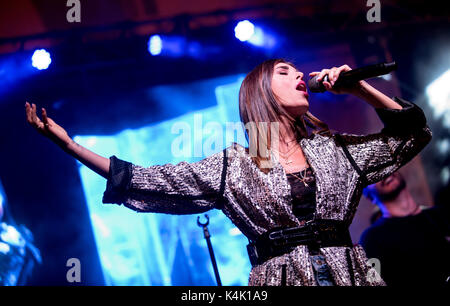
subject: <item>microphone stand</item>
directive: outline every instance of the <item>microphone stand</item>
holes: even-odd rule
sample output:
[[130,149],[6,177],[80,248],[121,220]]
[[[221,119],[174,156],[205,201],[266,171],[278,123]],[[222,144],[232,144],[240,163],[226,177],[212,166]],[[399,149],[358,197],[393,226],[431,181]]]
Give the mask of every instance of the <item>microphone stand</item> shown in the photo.
[[200,216],[198,216],[197,221],[198,226],[203,228],[204,238],[205,238],[207,243],[208,249],[213,267],[215,276],[217,283],[218,286],[222,286],[222,285],[215,257],[214,253],[210,239],[211,236],[209,232],[207,227],[209,223],[209,217],[206,213],[205,216],[207,220],[206,223],[201,223],[200,220]]

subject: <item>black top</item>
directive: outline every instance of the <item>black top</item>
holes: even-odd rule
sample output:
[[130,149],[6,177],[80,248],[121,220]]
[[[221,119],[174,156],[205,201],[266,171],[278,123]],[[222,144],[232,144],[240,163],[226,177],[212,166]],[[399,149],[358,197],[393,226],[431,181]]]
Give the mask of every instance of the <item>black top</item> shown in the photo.
[[443,285],[446,279],[450,274],[450,244],[445,237],[450,235],[450,224],[449,209],[442,206],[426,209],[417,215],[402,217],[385,218],[381,217],[361,235],[360,243],[366,252],[368,258],[378,258],[380,262],[380,272],[387,285],[403,286],[408,285]]
[[[316,193],[316,185],[314,173],[310,167],[305,169],[305,170],[291,174],[287,174],[288,180],[291,186],[292,204],[292,209],[294,214],[300,221],[304,220],[308,220],[312,219],[316,206],[316,201],[315,197]],[[304,178],[305,185],[299,178]]]

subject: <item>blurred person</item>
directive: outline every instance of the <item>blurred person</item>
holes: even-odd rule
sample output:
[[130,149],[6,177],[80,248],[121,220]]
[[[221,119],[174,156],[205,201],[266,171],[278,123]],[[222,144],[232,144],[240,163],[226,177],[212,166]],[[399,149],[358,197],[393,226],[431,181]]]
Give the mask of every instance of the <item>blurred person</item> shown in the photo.
[[40,251],[33,245],[33,235],[24,225],[17,225],[10,211],[4,195],[2,184],[0,182],[0,286],[18,286],[25,285],[36,263],[41,263]]
[[[42,108],[42,120],[36,115],[36,104],[25,103],[27,122],[41,134],[52,140],[66,152],[107,180],[102,202],[123,205],[136,211],[175,214],[188,214],[201,213],[211,209],[220,209],[250,241],[247,248],[252,266],[248,285],[361,286],[386,285],[381,278],[366,278],[369,269],[363,247],[352,244],[348,228],[351,223],[364,187],[391,174],[419,153],[432,138],[422,110],[414,104],[396,97],[391,99],[364,81],[339,89],[333,87],[340,74],[351,69],[348,65],[312,72],[310,76],[316,76],[332,94],[352,94],[374,107],[385,127],[380,133],[369,135],[332,134],[327,125],[309,112],[309,94],[301,72],[293,64],[282,59],[265,60],[245,77],[239,92],[239,112],[249,146],[245,147],[236,143],[198,162],[157,165],[145,167],[121,160],[114,156],[107,158],[98,155],[73,141],[65,130],[47,115],[46,109]],[[329,81],[322,80],[328,74]]]
[[369,228],[364,231],[360,239],[360,243],[364,248],[368,257],[380,259],[380,274],[388,285],[397,286],[416,285],[427,286],[438,285],[442,286],[448,284],[447,280],[450,275],[450,211],[448,203],[431,207],[420,205],[414,200],[407,187],[405,179],[398,171],[378,182],[369,186],[364,189],[364,195],[379,207],[381,215]]

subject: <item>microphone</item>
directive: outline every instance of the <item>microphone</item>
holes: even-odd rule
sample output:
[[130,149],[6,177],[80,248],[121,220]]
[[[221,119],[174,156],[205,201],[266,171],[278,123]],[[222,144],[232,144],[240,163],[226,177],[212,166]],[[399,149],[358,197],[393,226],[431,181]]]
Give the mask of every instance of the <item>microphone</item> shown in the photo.
[[[334,89],[350,86],[361,80],[363,80],[386,74],[397,69],[397,65],[395,62],[396,61],[388,63],[381,63],[350,70],[351,71],[341,72],[337,80],[333,86],[333,90]],[[317,81],[317,75],[308,80],[308,86],[311,92],[325,92],[326,89],[322,82],[324,81],[328,81],[328,75],[325,75],[321,81]]]

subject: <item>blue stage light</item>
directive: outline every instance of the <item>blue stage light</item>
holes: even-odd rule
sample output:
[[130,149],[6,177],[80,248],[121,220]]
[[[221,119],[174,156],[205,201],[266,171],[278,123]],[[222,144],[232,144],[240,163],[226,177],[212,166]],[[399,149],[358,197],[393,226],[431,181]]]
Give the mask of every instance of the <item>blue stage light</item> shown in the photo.
[[240,41],[248,43],[255,46],[267,49],[273,49],[276,45],[276,40],[274,34],[268,33],[266,30],[259,26],[255,25],[248,20],[244,20],[239,22],[236,26],[234,32],[235,30],[235,35]]
[[[207,245],[204,239],[202,229],[198,227],[195,215],[139,214],[124,206],[100,205],[105,187],[105,180],[80,162],[79,171],[87,203],[95,240],[106,285],[134,286],[191,285],[214,286],[215,282]],[[178,85],[161,85],[148,89],[148,96],[164,109],[161,113],[162,121],[134,130],[128,129],[116,135],[104,136],[74,135],[74,141],[103,156],[117,155],[122,159],[141,165],[162,165],[168,163],[176,164],[181,161],[194,162],[219,151],[235,141],[243,145],[246,143],[243,126],[234,122],[239,122],[239,110],[236,100],[244,75],[234,75]],[[251,268],[246,249],[247,239],[224,214],[217,210],[207,212],[212,221],[209,226],[213,246],[223,285],[240,286],[247,285]],[[174,107],[186,110],[185,114],[167,118],[162,115],[168,111],[173,111]],[[204,99],[211,107],[197,107]],[[215,93],[216,100],[211,102],[210,91]],[[171,48],[164,45],[162,56]],[[170,105],[166,102],[169,95],[171,100]],[[162,40],[166,43],[166,36],[162,36]],[[180,130],[173,130],[176,125]],[[122,144],[133,144],[126,147]],[[180,38],[174,38],[175,43]]]
[[149,51],[151,55],[155,56],[161,54],[162,48],[162,40],[160,36],[158,35],[153,35],[149,38],[148,45],[148,51]]
[[235,34],[235,37],[239,39],[241,41],[246,41],[250,39],[253,35],[255,31],[255,27],[250,21],[246,20],[242,21],[240,21],[236,26],[234,30]]
[[38,69],[39,70],[47,69],[49,66],[52,60],[51,59],[50,53],[48,52],[44,49],[37,49],[33,54],[31,60],[32,58],[32,66]]

